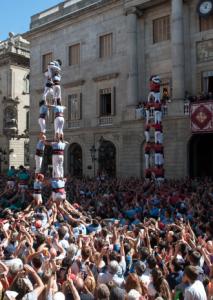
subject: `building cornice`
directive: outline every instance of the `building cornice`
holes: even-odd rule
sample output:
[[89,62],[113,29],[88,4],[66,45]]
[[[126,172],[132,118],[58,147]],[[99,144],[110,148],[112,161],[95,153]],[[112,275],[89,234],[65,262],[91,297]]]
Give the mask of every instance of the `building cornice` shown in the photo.
[[29,58],[22,55],[10,52],[6,52],[8,53],[2,54],[0,56],[0,66],[5,65],[7,64],[20,66],[29,68],[30,66],[30,60]]
[[93,81],[97,82],[109,80],[117,78],[119,75],[118,71],[117,73],[112,73],[98,76],[93,78]]
[[62,85],[65,89],[72,88],[84,85],[85,84],[85,80],[81,79],[76,81],[70,82],[63,84]]
[[168,0],[125,0],[124,2],[125,10],[127,11],[132,8],[134,9],[134,7],[140,9],[140,10],[144,10],[155,6],[161,4],[165,2],[171,2]]
[[65,15],[55,16],[52,20],[47,18],[47,21],[42,24],[41,25],[34,28],[32,26],[31,30],[23,34],[22,36],[26,39],[30,41],[32,39],[37,35],[39,35],[47,30],[50,31],[54,31],[57,29],[64,27],[64,26],[73,22],[79,21],[79,19],[77,18],[83,17],[84,19],[87,14],[91,17],[91,15],[97,14],[97,10],[99,9],[106,8],[110,5],[116,4],[123,5],[123,1],[122,3],[121,0],[97,0],[94,4],[76,11],[69,13]]

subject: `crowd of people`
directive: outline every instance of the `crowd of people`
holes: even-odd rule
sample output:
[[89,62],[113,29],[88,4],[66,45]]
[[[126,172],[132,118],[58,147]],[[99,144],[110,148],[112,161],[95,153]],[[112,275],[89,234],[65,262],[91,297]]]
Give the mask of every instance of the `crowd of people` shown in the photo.
[[[42,203],[37,202],[32,195],[33,191],[33,178],[21,167],[16,176],[15,185],[10,185],[12,170],[8,172],[9,178],[1,176],[0,218],[0,299],[75,300],[83,299],[110,300],[174,299],[197,300],[213,299],[213,184],[211,180],[192,180],[166,181],[158,185],[152,180],[126,179],[81,179],[67,178],[66,185],[66,199],[58,201],[52,198],[51,184],[46,178],[42,190]],[[27,189],[19,189],[24,173],[28,174]]]

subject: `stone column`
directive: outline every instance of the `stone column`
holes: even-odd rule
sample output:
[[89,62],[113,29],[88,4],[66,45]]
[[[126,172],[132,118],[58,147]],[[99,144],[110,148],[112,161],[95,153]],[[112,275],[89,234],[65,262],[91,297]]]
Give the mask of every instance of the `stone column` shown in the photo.
[[[172,97],[174,101],[179,100],[183,100],[184,98],[185,89],[184,78],[184,43],[183,20],[183,1],[181,0],[172,0],[171,3],[172,7],[171,16],[171,38],[172,60],[172,85],[173,89],[172,93]],[[182,101],[180,101],[180,105],[183,105]],[[177,107],[181,108],[181,106],[177,105]]]
[[138,76],[137,55],[137,8],[133,7],[126,12],[127,16],[127,41],[126,41],[128,60],[128,81],[127,106],[134,106],[137,104],[138,100]]

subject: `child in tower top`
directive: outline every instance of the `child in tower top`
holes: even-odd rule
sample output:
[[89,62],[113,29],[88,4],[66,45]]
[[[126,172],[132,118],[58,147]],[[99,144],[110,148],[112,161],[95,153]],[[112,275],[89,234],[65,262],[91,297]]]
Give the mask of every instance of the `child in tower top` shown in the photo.
[[40,100],[39,107],[40,105],[39,112],[39,117],[38,122],[40,126],[40,136],[41,136],[46,133],[46,118],[48,115],[48,109],[47,105],[46,105],[44,100],[42,100],[41,102]]
[[150,77],[150,93],[148,98],[148,102],[150,102],[151,95],[152,96],[154,97],[154,101],[156,102],[160,102],[160,87],[161,81],[159,76],[155,75]]
[[61,71],[61,67],[62,63],[60,59],[57,60],[53,61],[48,64],[48,75],[49,79],[50,79],[54,80],[53,79],[57,72],[58,75]]

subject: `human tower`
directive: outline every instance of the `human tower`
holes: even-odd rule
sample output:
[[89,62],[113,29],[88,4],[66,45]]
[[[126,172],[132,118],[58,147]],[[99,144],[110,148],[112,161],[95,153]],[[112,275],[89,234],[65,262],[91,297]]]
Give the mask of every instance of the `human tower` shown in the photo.
[[164,180],[164,171],[163,167],[164,163],[164,156],[163,137],[162,114],[162,106],[161,99],[160,86],[161,82],[159,76],[155,75],[156,76],[151,76],[150,81],[150,91],[146,105],[146,114],[145,137],[146,142],[145,147],[145,177],[149,179],[153,177],[159,182]]
[[[33,197],[37,205],[42,204],[42,197],[41,193],[43,184],[44,176],[41,172],[42,164],[44,153],[45,146],[52,146],[52,177],[51,181],[52,193],[52,197],[53,201],[65,200],[66,196],[65,191],[65,184],[63,163],[64,161],[64,150],[67,143],[64,140],[63,128],[64,126],[64,114],[65,106],[62,105],[61,92],[61,65],[62,65],[60,60],[56,60],[49,63],[47,69],[45,73],[45,85],[44,92],[42,96],[42,99],[39,104],[39,116],[38,121],[40,129],[39,139],[36,146],[35,161],[36,168],[35,173],[35,178],[33,190]],[[49,109],[53,110],[54,116],[54,137],[53,141],[48,141],[46,138],[46,122],[49,115]],[[50,97],[51,100],[46,100]]]

